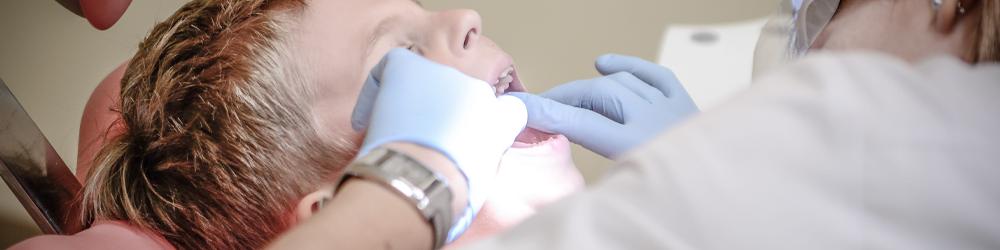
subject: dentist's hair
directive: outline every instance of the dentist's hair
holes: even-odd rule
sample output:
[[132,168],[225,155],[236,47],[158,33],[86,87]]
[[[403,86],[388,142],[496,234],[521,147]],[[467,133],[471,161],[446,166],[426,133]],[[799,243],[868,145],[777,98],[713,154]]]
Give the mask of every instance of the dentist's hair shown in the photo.
[[260,249],[294,223],[294,205],[306,194],[331,181],[356,153],[355,143],[320,137],[315,129],[312,115],[312,86],[289,57],[286,40],[306,6],[303,0],[195,0],[185,5],[167,20],[155,26],[128,66],[121,85],[120,119],[116,125],[124,131],[104,145],[96,157],[83,191],[83,215],[86,220],[120,220],[161,235],[178,249]]
[[981,13],[981,17],[975,37],[977,44],[976,48],[977,50],[975,62],[1000,62],[1000,0],[982,0],[979,4],[982,9]]

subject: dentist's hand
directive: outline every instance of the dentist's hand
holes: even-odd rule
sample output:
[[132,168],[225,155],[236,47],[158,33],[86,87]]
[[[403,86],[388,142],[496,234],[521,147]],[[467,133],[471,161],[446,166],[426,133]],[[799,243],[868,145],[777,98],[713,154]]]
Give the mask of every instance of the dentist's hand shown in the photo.
[[462,233],[482,207],[490,191],[501,157],[524,127],[527,119],[526,108],[520,99],[509,96],[496,97],[494,92],[486,82],[468,76],[456,69],[436,63],[405,49],[398,48],[390,51],[373,69],[363,88],[352,116],[352,124],[355,130],[368,130],[359,154],[364,155],[374,148],[390,142],[410,142],[422,145],[439,151],[453,160],[466,178],[469,190],[469,205],[449,233],[448,243]]
[[558,86],[538,96],[525,93],[514,93],[510,94],[523,100],[528,109],[528,126],[551,134],[564,134],[569,140],[610,159],[614,159],[618,156],[641,144],[672,125],[688,116],[699,112],[697,107],[673,73],[668,69],[653,63],[634,57],[609,54],[599,57],[595,64],[598,71],[605,76],[591,79],[577,81]]

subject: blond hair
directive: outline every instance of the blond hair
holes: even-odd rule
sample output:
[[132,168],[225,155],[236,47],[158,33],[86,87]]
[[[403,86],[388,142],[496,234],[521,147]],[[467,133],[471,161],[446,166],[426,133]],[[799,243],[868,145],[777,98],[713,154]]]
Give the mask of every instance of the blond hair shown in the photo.
[[980,2],[981,16],[977,29],[975,32],[976,45],[975,62],[1000,62],[1000,0],[984,0]]
[[141,43],[122,80],[119,124],[125,131],[104,146],[99,152],[84,188],[83,202],[84,218],[90,220],[120,220],[161,235],[178,249],[262,249],[268,242],[291,226],[294,206],[301,197],[329,181],[356,154],[356,145],[332,143],[320,137],[313,126],[311,85],[290,60],[285,39],[305,7],[304,0],[195,0],[185,5],[167,20],[156,25],[147,38]]

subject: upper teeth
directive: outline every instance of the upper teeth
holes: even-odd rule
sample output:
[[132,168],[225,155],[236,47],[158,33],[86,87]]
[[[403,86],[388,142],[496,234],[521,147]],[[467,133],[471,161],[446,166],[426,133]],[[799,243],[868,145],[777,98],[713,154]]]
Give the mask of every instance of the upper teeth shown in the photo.
[[508,67],[508,68],[501,72],[501,73],[498,77],[494,82],[493,84],[495,84],[499,83],[499,81],[503,79],[507,76],[508,76],[511,71],[513,71],[513,67]]
[[500,78],[502,78],[508,76],[511,71],[513,71],[513,67],[509,67],[501,73],[499,77]]
[[501,72],[497,79],[493,84],[493,88],[497,96],[502,95],[506,90],[509,86],[514,77],[509,74],[515,69],[512,67],[508,67],[507,69]]

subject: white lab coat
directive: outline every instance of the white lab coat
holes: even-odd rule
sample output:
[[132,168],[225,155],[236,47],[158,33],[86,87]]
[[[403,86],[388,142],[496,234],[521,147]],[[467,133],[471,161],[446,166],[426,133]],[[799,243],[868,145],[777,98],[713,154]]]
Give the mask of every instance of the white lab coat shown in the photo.
[[937,57],[915,66],[892,57],[870,53],[812,55],[802,61],[759,79],[749,90],[711,112],[685,122],[624,157],[596,186],[554,204],[502,236],[473,245],[473,249],[1000,249],[1000,64],[970,66],[952,57]]

